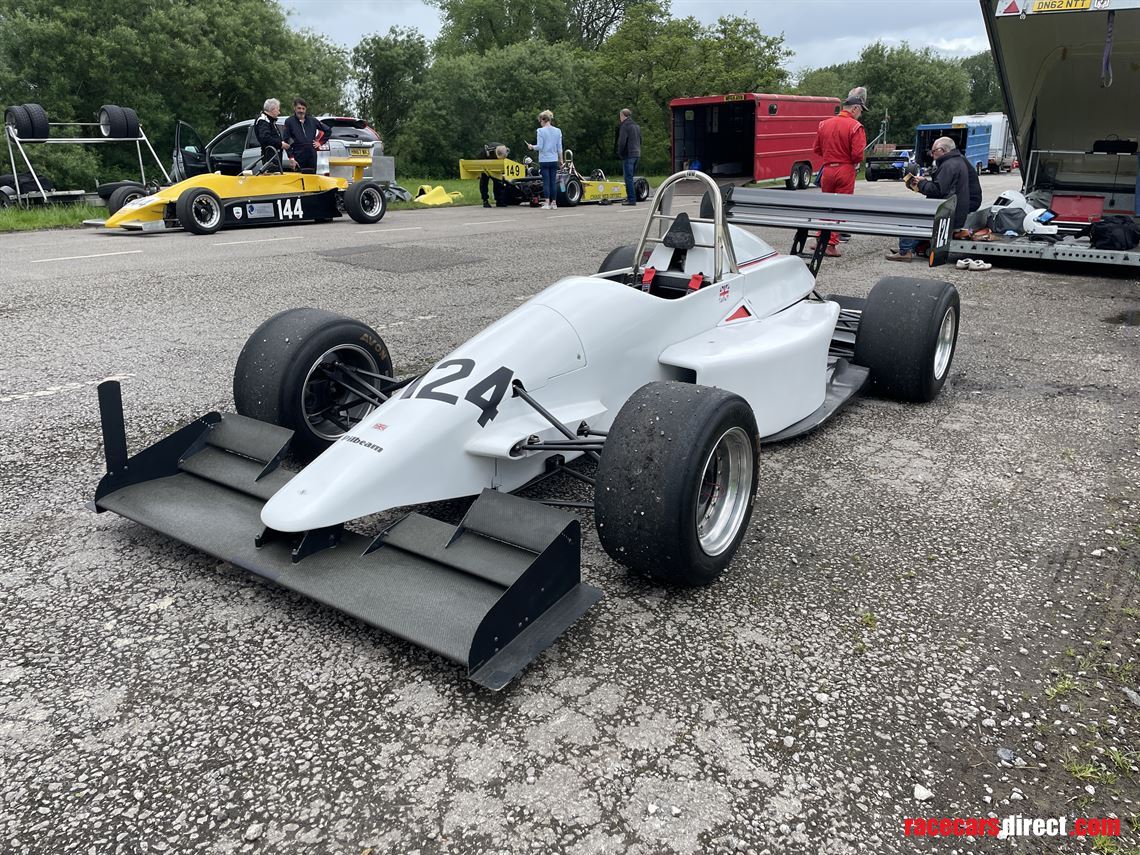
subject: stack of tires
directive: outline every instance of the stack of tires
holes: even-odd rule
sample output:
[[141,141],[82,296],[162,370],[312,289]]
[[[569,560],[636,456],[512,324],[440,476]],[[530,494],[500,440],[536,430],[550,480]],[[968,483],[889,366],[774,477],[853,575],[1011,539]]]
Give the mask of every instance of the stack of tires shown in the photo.
[[140,137],[140,124],[136,111],[130,108],[113,105],[103,105],[99,112],[99,123],[101,132],[104,137],[115,139],[134,139]]
[[36,104],[10,105],[5,111],[5,124],[14,129],[18,137],[22,140],[45,139],[49,136],[50,130],[48,116],[42,105]]

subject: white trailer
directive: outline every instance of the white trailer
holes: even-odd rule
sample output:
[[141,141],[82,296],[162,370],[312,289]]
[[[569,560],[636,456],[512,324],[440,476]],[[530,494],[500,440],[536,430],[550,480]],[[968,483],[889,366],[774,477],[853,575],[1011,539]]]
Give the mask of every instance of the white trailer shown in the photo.
[[988,171],[994,173],[1011,171],[1014,160],[1014,151],[1013,136],[1010,131],[1008,117],[1002,112],[990,112],[954,116],[952,120],[953,124],[987,125],[991,128]]
[[1051,208],[1060,229],[1057,242],[1024,236],[986,241],[952,240],[949,251],[967,256],[999,256],[1140,266],[1140,246],[1129,250],[1097,249],[1073,239],[1093,221],[1112,215],[1137,216],[1138,182],[1137,140],[1140,136],[1140,113],[1135,106],[1136,93],[1140,91],[1140,0],[980,0],[1026,194],[1036,206]]

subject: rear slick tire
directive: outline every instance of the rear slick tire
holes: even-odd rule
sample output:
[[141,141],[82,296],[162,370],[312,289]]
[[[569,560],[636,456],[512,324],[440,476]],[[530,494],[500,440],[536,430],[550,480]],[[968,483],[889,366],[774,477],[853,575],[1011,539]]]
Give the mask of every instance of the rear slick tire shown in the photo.
[[945,282],[904,277],[885,277],[874,285],[864,304],[855,343],[854,362],[870,369],[869,390],[880,396],[910,402],[928,402],[938,395],[947,380],[955,351],[960,319],[960,298],[955,286]]
[[148,195],[147,192],[142,185],[129,184],[114,188],[107,200],[107,205],[108,213],[112,216],[130,202]]
[[604,273],[608,271],[633,267],[634,257],[636,246],[631,244],[617,247],[610,252],[602,263],[599,268],[598,273]]
[[686,586],[704,586],[716,580],[728,567],[749,525],[757,484],[758,437],[753,411],[742,397],[713,387],[672,381],[653,382],[637,390],[622,407],[608,433],[596,476],[595,517],[600,543],[614,560],[657,582]]

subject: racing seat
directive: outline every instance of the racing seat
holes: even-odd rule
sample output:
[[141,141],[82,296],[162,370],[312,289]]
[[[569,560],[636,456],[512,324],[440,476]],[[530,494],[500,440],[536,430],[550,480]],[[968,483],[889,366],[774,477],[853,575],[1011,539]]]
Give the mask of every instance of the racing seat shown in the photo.
[[647,284],[643,274],[642,287],[654,295],[669,299],[679,298],[708,284],[706,271],[712,269],[711,248],[697,242],[688,212],[679,212],[646,263],[645,276],[654,271]]

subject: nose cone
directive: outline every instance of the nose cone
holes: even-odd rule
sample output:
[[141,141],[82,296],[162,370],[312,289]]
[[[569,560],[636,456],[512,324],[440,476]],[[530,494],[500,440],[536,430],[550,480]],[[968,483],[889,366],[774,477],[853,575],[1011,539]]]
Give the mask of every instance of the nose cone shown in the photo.
[[334,525],[397,507],[471,495],[492,484],[494,461],[469,454],[463,449],[472,421],[460,410],[430,399],[392,399],[381,406],[282,487],[264,506],[260,517],[265,525],[277,531],[298,532]]

